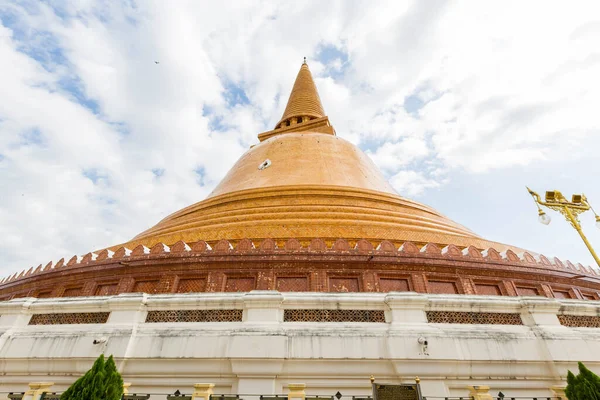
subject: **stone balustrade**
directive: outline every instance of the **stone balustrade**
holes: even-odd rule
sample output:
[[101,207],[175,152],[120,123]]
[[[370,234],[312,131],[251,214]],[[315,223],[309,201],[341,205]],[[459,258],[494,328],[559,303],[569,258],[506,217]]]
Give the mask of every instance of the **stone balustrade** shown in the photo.
[[[23,393],[22,400],[44,400],[44,394],[52,393],[54,382],[33,382],[28,384],[29,390]],[[213,400],[215,383],[195,383],[193,387],[190,398],[193,400]],[[287,383],[288,393],[277,397],[288,400],[304,400],[307,398],[306,391],[307,388],[305,383]],[[479,400],[494,400],[499,398],[490,395],[490,387],[485,385],[472,385],[466,387],[469,391],[469,396],[464,399]],[[561,400],[566,400],[565,391],[565,386],[553,386],[549,388],[553,393],[552,399]],[[131,383],[123,383],[123,395],[128,397]],[[216,398],[239,398],[244,395],[235,395],[217,395]],[[130,396],[144,398],[150,398],[151,394],[138,394]],[[541,399],[548,399],[551,397],[539,396],[531,398],[534,400]],[[258,395],[246,395],[252,397],[273,397],[273,395],[260,396]],[[186,398],[186,394],[178,394],[176,397]],[[433,399],[438,398],[434,396],[423,396],[424,398]],[[307,396],[312,399],[318,399],[320,396]],[[162,396],[159,394],[154,394],[155,399]],[[176,395],[167,395],[167,397],[173,397]],[[370,396],[363,396],[362,398],[370,398]],[[353,395],[352,399],[359,398]],[[445,397],[446,400],[450,398]]]

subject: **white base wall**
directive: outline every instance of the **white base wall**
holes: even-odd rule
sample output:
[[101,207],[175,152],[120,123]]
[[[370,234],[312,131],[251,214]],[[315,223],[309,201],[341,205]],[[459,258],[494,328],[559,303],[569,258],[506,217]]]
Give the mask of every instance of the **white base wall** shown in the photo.
[[[265,394],[285,394],[289,383],[306,383],[306,394],[332,395],[339,391],[345,396],[370,394],[370,374],[380,383],[410,383],[419,375],[423,394],[429,397],[468,396],[467,385],[489,385],[493,396],[500,390],[508,397],[551,397],[550,386],[565,385],[567,369],[576,370],[578,361],[583,361],[591,370],[600,371],[600,328],[572,328],[561,325],[556,315],[562,314],[595,316],[600,314],[600,302],[550,299],[538,297],[508,297],[452,295],[429,295],[412,293],[366,294],[287,293],[254,291],[249,293],[168,295],[127,294],[109,297],[44,299],[18,299],[0,303],[0,392],[25,391],[29,382],[54,381],[53,391],[63,391],[89,368],[98,354],[114,355],[126,382],[132,382],[131,393],[190,393],[194,383],[215,383],[214,393]],[[365,309],[385,311],[386,323],[283,322],[283,309]],[[243,308],[243,322],[144,323],[148,310],[229,309]],[[519,313],[525,325],[484,325],[427,323],[426,311],[500,312]],[[106,324],[28,325],[32,314],[95,312],[112,312]],[[419,336],[428,339],[427,352],[418,341]]]

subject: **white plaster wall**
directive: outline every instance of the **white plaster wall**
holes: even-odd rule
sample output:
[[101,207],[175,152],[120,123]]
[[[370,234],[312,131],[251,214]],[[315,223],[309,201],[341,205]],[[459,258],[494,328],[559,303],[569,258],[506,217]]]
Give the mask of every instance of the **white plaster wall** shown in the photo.
[[[168,295],[127,294],[109,297],[45,299],[18,299],[0,303],[0,392],[26,390],[28,381],[55,381],[54,390],[61,391],[87,370],[98,354],[114,355],[126,381],[132,382],[131,392],[171,393],[177,389],[188,394],[196,382],[216,383],[215,393],[271,394],[286,393],[288,383],[307,383],[307,394],[331,395],[339,391],[345,396],[370,394],[369,375],[374,375],[378,382],[396,383],[410,382],[419,375],[425,396],[468,396],[467,385],[490,385],[493,395],[502,390],[508,397],[525,396],[536,397],[551,396],[550,386],[564,384],[567,369],[576,369],[576,361],[583,361],[593,370],[600,371],[600,328],[567,328],[559,324],[557,314],[599,315],[600,302],[556,299],[402,293],[376,294],[358,293],[346,294],[289,293],[253,291],[249,293]],[[377,309],[386,311],[386,323],[303,323],[283,322],[283,309]],[[244,309],[243,322],[213,323],[144,323],[149,310],[216,309]],[[428,324],[424,313],[429,310],[521,313],[525,326],[439,324]],[[106,324],[32,326],[27,323],[33,314],[63,312],[107,312],[112,312]],[[428,355],[417,340],[421,336],[428,339]],[[93,345],[93,339],[107,338],[105,343]]]

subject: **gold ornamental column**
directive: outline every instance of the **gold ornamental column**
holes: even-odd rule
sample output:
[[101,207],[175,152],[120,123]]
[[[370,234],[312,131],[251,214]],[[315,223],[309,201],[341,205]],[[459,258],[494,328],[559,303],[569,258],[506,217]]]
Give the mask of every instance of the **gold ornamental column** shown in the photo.
[[493,398],[489,392],[490,387],[488,386],[470,386],[466,387],[468,388],[470,392],[470,396],[475,400],[493,400]]
[[39,400],[41,396],[44,392],[50,392],[49,388],[55,384],[52,382],[33,382],[29,384],[29,390],[25,392],[24,397],[23,395],[23,400]]

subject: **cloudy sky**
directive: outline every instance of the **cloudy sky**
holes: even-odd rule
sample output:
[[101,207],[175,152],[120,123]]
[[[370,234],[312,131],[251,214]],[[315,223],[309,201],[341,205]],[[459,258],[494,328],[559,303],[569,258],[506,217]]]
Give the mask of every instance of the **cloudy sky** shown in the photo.
[[[217,1],[82,1],[55,2],[0,0],[0,275],[123,242],[175,210],[203,199],[262,131],[271,129],[280,117],[303,56],[307,57],[325,108],[339,135],[367,151],[399,193],[430,205],[487,238],[585,264],[594,262],[575,231],[556,213],[550,226],[539,225],[535,206],[524,188],[527,184],[540,192],[556,188],[568,194],[584,192],[600,210],[600,2],[494,1]],[[593,214],[582,215],[583,226],[592,243],[600,250],[600,230],[595,229]]]

